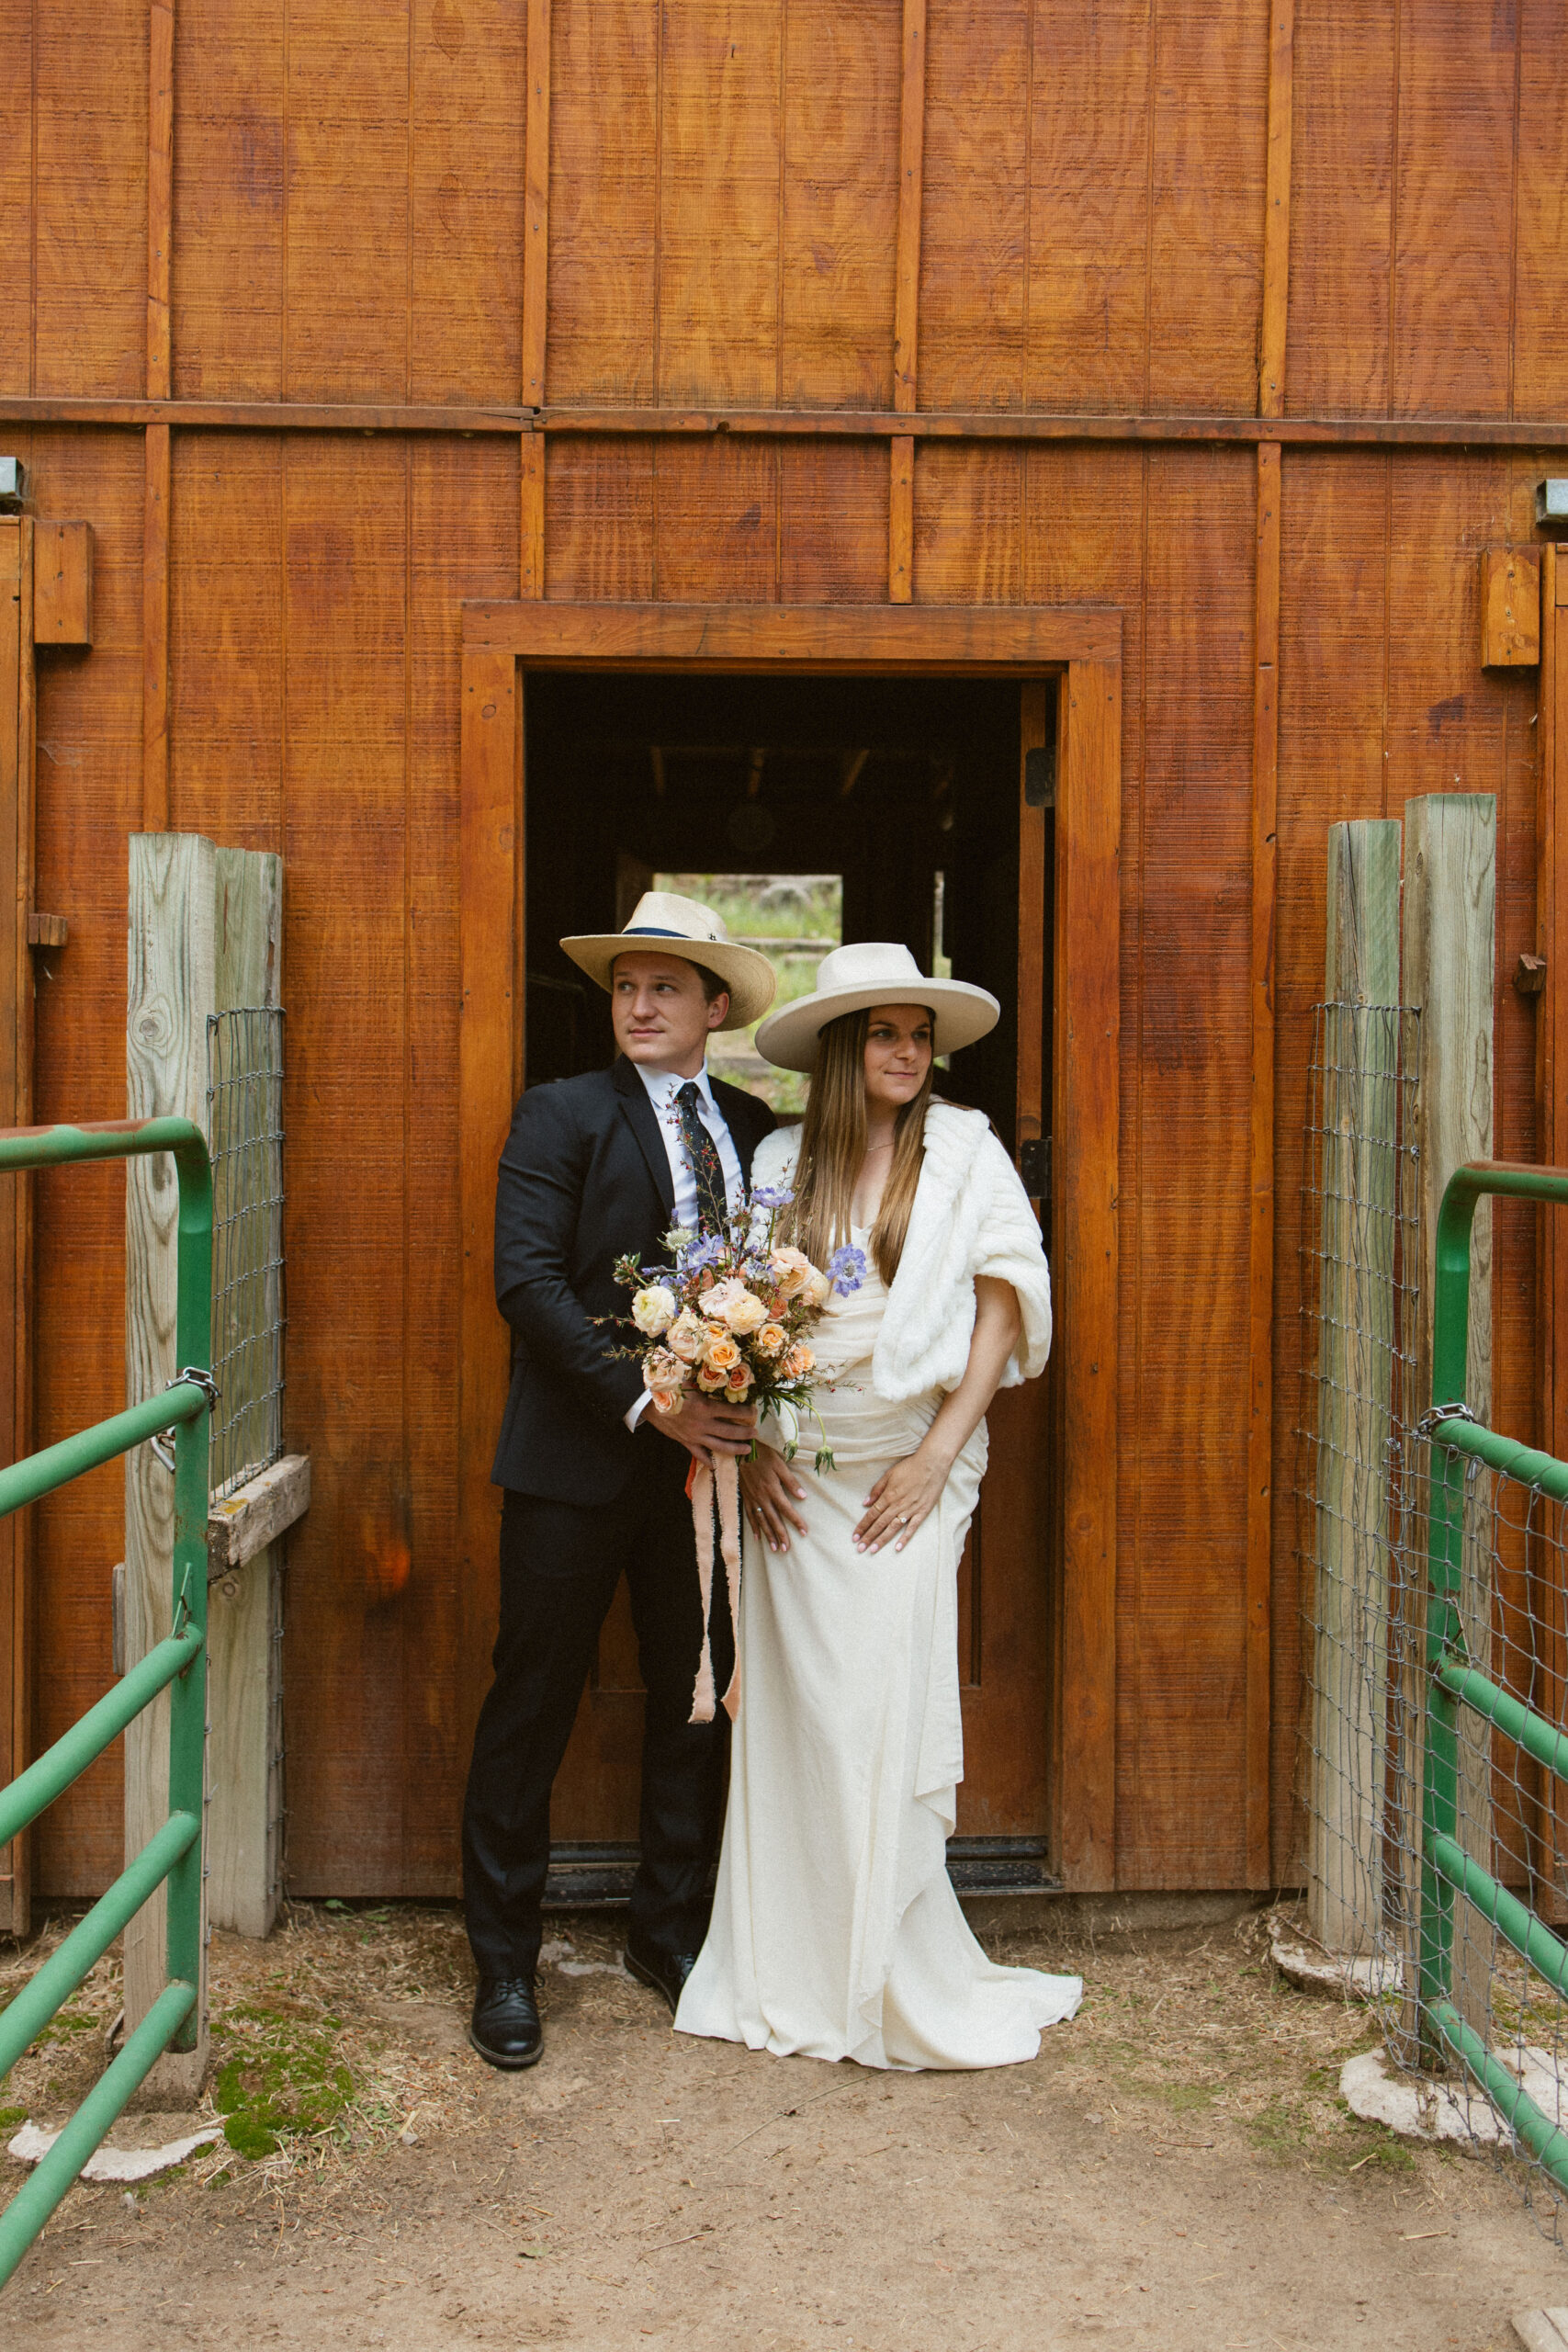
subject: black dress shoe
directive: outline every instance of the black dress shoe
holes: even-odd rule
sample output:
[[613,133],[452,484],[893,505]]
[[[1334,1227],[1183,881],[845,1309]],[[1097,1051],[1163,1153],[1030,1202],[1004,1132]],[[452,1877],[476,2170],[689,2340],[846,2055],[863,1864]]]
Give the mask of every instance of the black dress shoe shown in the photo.
[[478,1985],[468,2035],[473,2048],[489,2064],[503,2070],[523,2070],[535,2064],[542,2055],[543,2037],[532,1976],[509,1979],[480,1978]]
[[682,1988],[695,1963],[696,1954],[688,1952],[671,1954],[637,1949],[628,1940],[625,1953],[626,1966],[632,1975],[661,1995],[673,2013],[677,2007]]

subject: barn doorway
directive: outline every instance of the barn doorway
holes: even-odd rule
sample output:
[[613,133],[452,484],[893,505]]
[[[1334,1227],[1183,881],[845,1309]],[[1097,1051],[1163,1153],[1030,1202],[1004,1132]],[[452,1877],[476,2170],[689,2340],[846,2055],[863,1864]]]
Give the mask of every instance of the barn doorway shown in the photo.
[[[1018,1144],[1020,959],[1046,979],[1031,1059],[1041,1102],[1052,1101],[1053,853],[1047,837],[1038,906],[1020,892],[1020,789],[1051,826],[1052,683],[993,678],[530,671],[525,707],[525,1068],[528,1084],[605,1065],[614,1051],[605,1001],[555,945],[563,933],[619,928],[645,888],[673,887],[718,905],[733,933],[766,947],[786,996],[808,991],[820,955],[840,939],[900,939],[922,966],[987,986],[1004,1008],[997,1031],[938,1077],[943,1093],[984,1109],[1010,1151]],[[991,1415],[992,1464],[960,1576],[960,1646],[966,1760],[952,1865],[960,1885],[975,1888],[1047,1884],[1052,1420],[1041,1385],[1000,1396]],[[552,1810],[558,1862],[574,1894],[614,1893],[634,1861],[641,1695],[624,1589],[607,1623]],[[743,1032],[721,1041],[721,1073],[765,1095],[784,1117],[799,1108],[799,1083],[760,1061]],[[1036,1150],[1029,1162],[1032,1192],[1046,1190],[1048,1160]]]

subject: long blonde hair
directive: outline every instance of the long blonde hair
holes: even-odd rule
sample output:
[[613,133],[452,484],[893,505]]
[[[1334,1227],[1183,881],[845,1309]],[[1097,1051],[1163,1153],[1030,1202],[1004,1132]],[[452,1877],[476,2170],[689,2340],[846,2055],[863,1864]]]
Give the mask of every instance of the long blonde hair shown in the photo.
[[[823,1027],[807,1101],[789,1221],[789,1237],[818,1266],[824,1266],[834,1250],[849,1242],[853,1193],[866,1149],[865,1051],[871,1014],[869,1009],[843,1015]],[[891,1286],[901,1258],[924,1154],[925,1114],[932,1093],[934,1053],[919,1091],[897,1115],[893,1158],[871,1239],[871,1253],[885,1283]]]

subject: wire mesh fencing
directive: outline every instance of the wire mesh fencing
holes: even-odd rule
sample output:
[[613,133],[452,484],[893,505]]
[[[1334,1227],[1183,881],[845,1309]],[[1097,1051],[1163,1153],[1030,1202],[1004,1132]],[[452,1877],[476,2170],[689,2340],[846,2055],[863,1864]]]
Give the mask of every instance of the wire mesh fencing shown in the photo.
[[[1561,1725],[1568,1680],[1568,1577],[1562,1509],[1535,1487],[1430,1439],[1431,1351],[1417,1121],[1418,1016],[1403,1008],[1327,1003],[1315,1013],[1303,1215],[1303,1374],[1297,1438],[1297,1531],[1305,1618],[1300,1789],[1304,1836],[1303,1925],[1349,1990],[1374,2006],[1390,2061],[1416,2081],[1431,2120],[1437,2105],[1478,2143],[1518,2156],[1550,2192],[1538,2210],[1559,2235],[1562,2168],[1511,2124],[1510,2082],[1526,2090],[1551,2127],[1566,2132],[1564,2012],[1568,1962],[1558,1970],[1548,1922],[1568,1920],[1568,1792],[1543,1762],[1471,1706],[1435,1702],[1429,1631],[1435,1496],[1455,1521],[1449,1645],[1499,1689]],[[1434,2025],[1438,1993],[1501,2071],[1484,2091]],[[1490,1913],[1453,1886],[1468,1860],[1535,1918],[1483,1896]],[[1452,1813],[1432,1814],[1435,1759],[1443,1761]],[[1521,1940],[1547,1962],[1548,1974],[1526,1965]]]
[[211,1427],[211,1487],[214,1499],[225,1498],[279,1457],[283,1449],[283,1013],[281,1008],[246,1008],[209,1016],[208,1108],[214,1188],[213,1369],[221,1396]]

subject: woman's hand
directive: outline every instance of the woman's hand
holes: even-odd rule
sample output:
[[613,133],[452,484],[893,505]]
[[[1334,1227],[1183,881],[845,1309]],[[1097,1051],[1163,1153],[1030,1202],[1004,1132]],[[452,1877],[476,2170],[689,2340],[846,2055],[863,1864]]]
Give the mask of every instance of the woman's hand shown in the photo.
[[953,1465],[950,1460],[931,1444],[929,1435],[913,1454],[893,1464],[874,1485],[866,1499],[864,1512],[852,1537],[857,1553],[878,1552],[885,1542],[895,1539],[895,1549],[901,1552],[939,1500]]
[[754,1459],[742,1462],[739,1474],[744,1507],[752,1525],[773,1551],[787,1553],[790,1548],[788,1530],[791,1525],[804,1536],[808,1531],[805,1521],[791,1500],[805,1500],[806,1491],[777,1450],[759,1442]]

